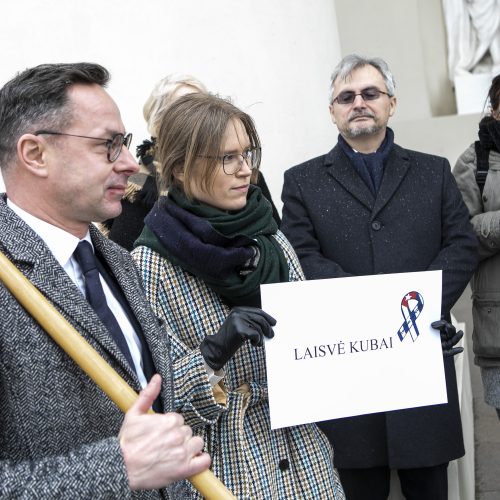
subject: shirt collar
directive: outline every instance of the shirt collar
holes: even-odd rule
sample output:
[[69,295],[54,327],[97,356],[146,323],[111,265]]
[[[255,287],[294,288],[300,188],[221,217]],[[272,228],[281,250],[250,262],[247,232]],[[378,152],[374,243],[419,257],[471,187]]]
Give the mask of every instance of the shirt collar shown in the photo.
[[[72,256],[74,251],[80,240],[75,236],[68,232],[36,217],[19,207],[7,197],[7,204],[31,229],[37,233],[47,246],[61,266],[64,268]],[[88,241],[92,245],[89,230],[83,239]]]

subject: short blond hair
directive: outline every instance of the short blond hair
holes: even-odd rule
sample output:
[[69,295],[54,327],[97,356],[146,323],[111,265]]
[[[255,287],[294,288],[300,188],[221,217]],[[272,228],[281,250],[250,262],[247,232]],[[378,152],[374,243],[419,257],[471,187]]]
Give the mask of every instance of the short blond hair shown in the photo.
[[158,82],[153,89],[150,95],[143,106],[143,116],[147,123],[147,127],[148,131],[152,137],[157,137],[160,125],[159,121],[161,116],[165,110],[175,99],[176,92],[182,87],[193,87],[193,92],[208,93],[204,84],[196,78],[190,75],[180,74],[172,74],[165,77]]

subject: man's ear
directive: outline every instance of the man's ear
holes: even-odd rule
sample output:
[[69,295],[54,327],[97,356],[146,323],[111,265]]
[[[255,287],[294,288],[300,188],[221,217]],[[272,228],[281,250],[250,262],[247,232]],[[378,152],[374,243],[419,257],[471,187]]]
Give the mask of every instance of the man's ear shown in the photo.
[[334,116],[333,109],[334,104],[330,104],[329,107],[329,112],[331,117],[332,123],[336,125],[336,120]]
[[19,139],[17,145],[17,152],[19,161],[22,166],[33,174],[40,177],[44,177],[48,175],[47,160],[47,142],[42,138],[32,134],[24,134]]
[[396,109],[397,103],[397,99],[395,96],[391,96],[393,97],[390,97],[390,108],[389,115],[391,118],[394,114]]

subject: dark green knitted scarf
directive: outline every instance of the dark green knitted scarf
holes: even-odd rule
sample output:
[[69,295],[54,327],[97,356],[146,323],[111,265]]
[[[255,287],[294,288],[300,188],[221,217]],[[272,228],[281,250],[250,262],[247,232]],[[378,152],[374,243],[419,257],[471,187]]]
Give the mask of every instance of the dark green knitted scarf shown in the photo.
[[260,284],[289,281],[288,264],[281,248],[273,236],[278,228],[272,216],[272,208],[257,186],[251,186],[247,198],[247,205],[237,212],[227,212],[196,201],[189,200],[183,193],[176,189],[171,189],[167,197],[161,197],[145,220],[145,227],[135,246],[148,246],[177,265],[201,279],[229,305],[243,305],[260,306]]

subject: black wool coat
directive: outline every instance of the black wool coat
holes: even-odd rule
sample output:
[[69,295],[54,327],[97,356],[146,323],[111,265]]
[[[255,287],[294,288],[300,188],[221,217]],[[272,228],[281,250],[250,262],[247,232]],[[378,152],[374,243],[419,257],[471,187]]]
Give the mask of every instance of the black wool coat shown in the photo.
[[[284,204],[282,230],[295,248],[307,279],[312,279],[435,270],[443,270],[442,314],[447,315],[467,284],[477,265],[477,242],[469,222],[469,216],[446,159],[393,146],[386,163],[379,193],[373,195],[338,144],[331,152],[286,170],[282,198]],[[319,424],[334,446],[336,468],[365,468],[388,465],[392,468],[412,468],[438,465],[462,456],[464,451],[453,358],[444,358],[448,400],[446,404],[338,419]],[[332,403],[336,399],[332,388]]]

